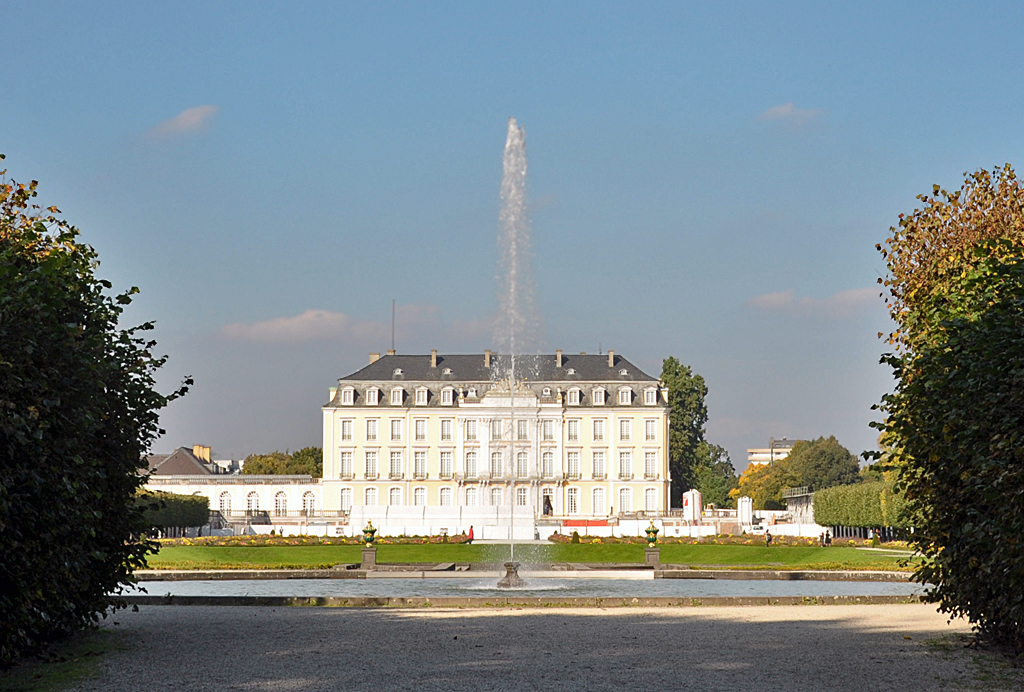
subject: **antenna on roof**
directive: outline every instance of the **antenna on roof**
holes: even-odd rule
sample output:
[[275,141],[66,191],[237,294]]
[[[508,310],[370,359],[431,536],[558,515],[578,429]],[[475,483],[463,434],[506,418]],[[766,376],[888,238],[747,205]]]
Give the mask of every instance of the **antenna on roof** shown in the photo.
[[395,349],[395,299],[393,299],[392,304],[392,309],[391,332],[391,350],[394,351]]

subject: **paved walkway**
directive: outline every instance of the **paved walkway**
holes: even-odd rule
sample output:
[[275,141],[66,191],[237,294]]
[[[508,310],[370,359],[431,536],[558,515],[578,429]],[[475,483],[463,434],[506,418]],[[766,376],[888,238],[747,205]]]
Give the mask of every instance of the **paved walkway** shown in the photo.
[[1022,689],[1023,673],[1005,667],[998,657],[979,655],[955,642],[955,635],[970,630],[963,621],[950,624],[928,604],[895,605],[576,609],[387,609],[143,606],[138,613],[121,611],[104,626],[122,632],[123,650],[104,659],[102,677],[81,684],[79,690],[250,690],[261,691],[410,690],[671,690],[897,690],[901,692],[971,689]]

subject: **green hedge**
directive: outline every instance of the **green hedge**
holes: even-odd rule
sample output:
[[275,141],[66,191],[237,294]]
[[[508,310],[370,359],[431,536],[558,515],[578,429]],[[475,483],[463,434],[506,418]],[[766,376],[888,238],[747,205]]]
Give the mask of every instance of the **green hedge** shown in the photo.
[[880,527],[909,527],[909,520],[907,514],[905,497],[900,493],[895,492],[891,484],[884,482],[874,482],[839,486],[817,491],[814,496],[814,515],[816,523],[823,526]]
[[206,496],[192,495],[184,495],[162,492],[146,492],[139,495],[138,502],[145,510],[145,518],[150,525],[159,529],[174,528],[196,527],[205,525],[209,519],[209,500]]

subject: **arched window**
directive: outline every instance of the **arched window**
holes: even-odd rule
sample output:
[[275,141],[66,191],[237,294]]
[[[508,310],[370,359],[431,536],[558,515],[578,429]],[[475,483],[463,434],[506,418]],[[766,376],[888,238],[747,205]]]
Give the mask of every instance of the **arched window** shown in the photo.
[[478,502],[478,492],[476,488],[466,488],[466,506],[477,506]]
[[343,511],[350,511],[352,506],[352,488],[343,488],[340,492],[340,509]]
[[528,502],[528,488],[524,487],[518,487],[516,490],[516,505],[522,507],[527,506]]
[[490,495],[491,495],[491,506],[499,506],[503,505],[503,488],[499,487],[492,487]]
[[365,506],[376,506],[378,503],[378,495],[377,488],[370,487],[365,489]]
[[528,462],[528,456],[527,452],[517,452],[517,477],[521,478],[525,478],[529,475]]
[[248,493],[246,506],[247,512],[259,512],[259,495],[256,491],[252,491]]
[[274,512],[275,516],[287,516],[287,495],[282,491],[280,491],[275,494],[274,503]]
[[579,514],[579,489],[574,487],[568,489],[567,494],[567,514]]
[[306,516],[310,516],[314,514],[315,510],[315,495],[310,491],[306,491],[303,496],[302,500],[303,506],[303,511]]
[[592,495],[592,514],[597,516],[606,514],[605,489],[603,488],[594,488]]
[[231,494],[224,490],[219,497],[219,510],[222,515],[226,517],[231,514]]
[[503,476],[502,469],[502,454],[499,450],[491,453],[490,472],[490,476],[493,478],[500,478]]
[[402,492],[401,488],[391,488],[389,492],[389,505],[394,506],[402,506]]
[[658,508],[657,505],[657,490],[654,488],[649,488],[645,490],[645,499],[644,508],[646,512],[656,512]]
[[619,492],[619,507],[621,512],[632,512],[632,494],[630,488],[621,488]]
[[447,507],[452,505],[452,490],[450,487],[440,488],[440,493],[439,497],[441,506]]
[[422,487],[418,487],[414,489],[414,495],[413,502],[414,506],[425,506],[427,503],[427,492],[426,488]]

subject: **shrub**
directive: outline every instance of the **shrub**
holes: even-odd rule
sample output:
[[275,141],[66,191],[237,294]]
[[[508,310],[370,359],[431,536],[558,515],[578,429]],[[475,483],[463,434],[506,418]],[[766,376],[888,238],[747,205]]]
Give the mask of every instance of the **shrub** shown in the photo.
[[143,507],[146,521],[149,525],[163,531],[170,528],[183,529],[187,527],[196,527],[205,525],[209,519],[209,500],[206,496],[176,494],[164,492],[144,492],[139,494],[137,504]]

